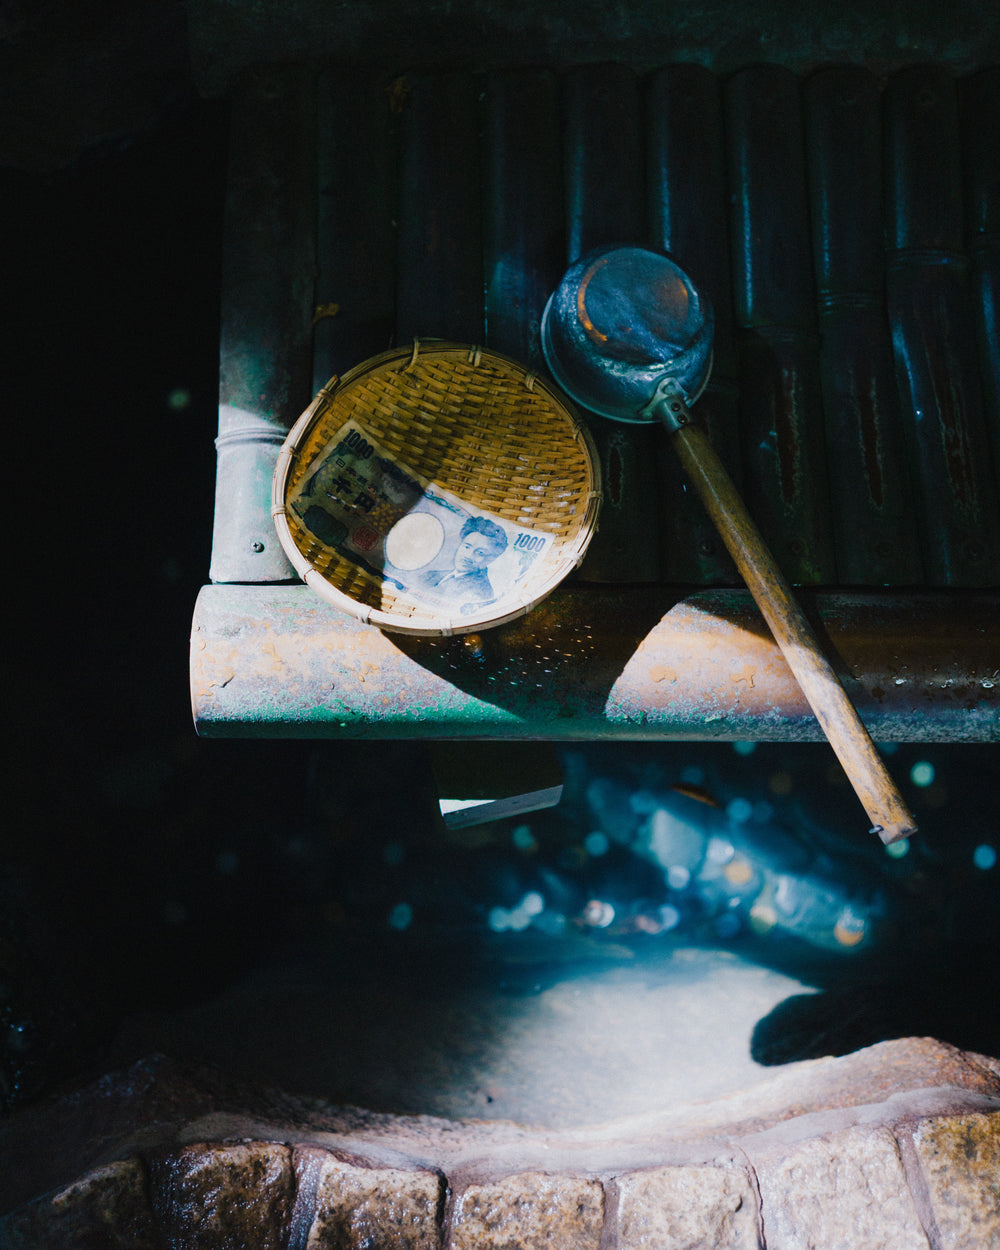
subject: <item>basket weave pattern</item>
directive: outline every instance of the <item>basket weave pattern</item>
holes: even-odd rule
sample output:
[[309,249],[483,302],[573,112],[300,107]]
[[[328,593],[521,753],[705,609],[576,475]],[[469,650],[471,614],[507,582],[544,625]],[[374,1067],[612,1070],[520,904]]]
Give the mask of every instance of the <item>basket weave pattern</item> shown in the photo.
[[[291,431],[276,467],[272,508],[279,537],[298,571],[315,590],[344,611],[386,629],[426,635],[457,633],[496,625],[527,612],[579,563],[595,528],[600,496],[597,463],[589,431],[545,383],[508,358],[465,346],[437,343],[389,352],[369,360],[322,390]],[[552,537],[552,549],[519,585],[520,605],[497,618],[488,604],[478,615],[455,618],[412,602],[339,550],[318,541],[286,505],[291,493],[346,422],[353,420],[395,460],[476,509]]]

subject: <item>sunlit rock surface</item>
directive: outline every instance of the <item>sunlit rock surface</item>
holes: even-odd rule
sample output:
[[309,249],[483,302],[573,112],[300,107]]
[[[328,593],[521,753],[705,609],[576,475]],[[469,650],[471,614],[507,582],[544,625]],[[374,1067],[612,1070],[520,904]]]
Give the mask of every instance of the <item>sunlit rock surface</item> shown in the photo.
[[641,1250],[702,1244],[729,1247],[733,1250],[756,1250],[759,1244],[760,1212],[752,1179],[746,1166],[682,1166],[676,1165],[632,1172],[617,1179],[619,1244]]
[[455,1203],[449,1245],[458,1250],[505,1250],[518,1246],[543,1245],[555,1250],[599,1250],[604,1219],[604,1193],[600,1181],[573,1176],[531,1171],[507,1176],[490,1183],[468,1185],[459,1189]]
[[403,1250],[509,1250],[524,1246],[677,1249],[702,1245],[732,1248],[982,1248],[1000,1245],[1000,1062],[924,1038],[884,1042],[849,1056],[802,1062],[755,1086],[719,1099],[581,1129],[535,1130],[507,1122],[377,1114],[235,1085],[213,1072],[190,1073],[158,1057],[10,1119],[0,1131],[5,1168],[0,1246],[15,1248],[126,1247],[399,1247]]
[[914,1134],[914,1142],[923,1174],[926,1178],[930,1203],[943,1245],[971,1250],[976,1247],[1000,1245],[1000,1117],[984,1112],[935,1117],[922,1121]]
[[270,1141],[226,1144],[192,1145],[153,1156],[149,1164],[150,1200],[156,1223],[165,1233],[168,1244],[207,1248],[221,1245],[252,1246],[261,1250],[281,1250],[292,1207],[294,1188],[290,1148]]
[[772,1163],[757,1165],[762,1210],[767,1212],[768,1239],[775,1245],[861,1247],[871,1246],[873,1230],[878,1229],[877,1244],[885,1250],[918,1250],[928,1243],[911,1194],[896,1137],[888,1127],[858,1126],[810,1139],[792,1148]]
[[326,1150],[307,1147],[295,1152],[295,1172],[297,1187],[296,1222],[291,1239],[294,1244],[302,1244],[302,1233],[307,1227],[305,1244],[308,1250],[335,1250],[339,1246],[391,1245],[401,1250],[434,1250],[441,1245],[441,1223],[446,1191],[444,1177],[438,1172],[421,1168],[386,1168],[357,1166]]

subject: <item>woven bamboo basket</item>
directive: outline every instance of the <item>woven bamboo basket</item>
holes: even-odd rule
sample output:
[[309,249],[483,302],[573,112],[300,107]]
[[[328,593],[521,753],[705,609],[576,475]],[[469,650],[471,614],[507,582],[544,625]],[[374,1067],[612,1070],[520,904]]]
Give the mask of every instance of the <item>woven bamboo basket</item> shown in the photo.
[[273,480],[272,511],[277,534],[294,567],[313,590],[341,610],[385,630],[427,636],[467,633],[498,625],[527,613],[580,563],[595,529],[600,501],[599,467],[591,436],[572,408],[538,377],[510,358],[469,346],[427,340],[370,359],[322,389],[291,430],[279,455]]

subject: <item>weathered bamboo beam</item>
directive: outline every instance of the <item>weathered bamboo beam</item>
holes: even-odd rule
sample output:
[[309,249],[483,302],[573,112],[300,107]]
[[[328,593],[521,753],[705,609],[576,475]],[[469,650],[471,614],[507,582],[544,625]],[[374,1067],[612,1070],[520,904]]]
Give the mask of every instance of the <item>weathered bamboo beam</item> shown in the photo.
[[[272,737],[692,740],[702,739],[821,740],[819,726],[748,592],[710,589],[678,598],[663,588],[563,587],[521,620],[475,636],[426,640],[382,633],[328,606],[306,587],[294,585],[216,585],[203,588],[194,613],[191,660],[194,723],[204,737]],[[909,594],[800,592],[796,595],[875,741],[1000,741],[1000,594],[974,591]]]

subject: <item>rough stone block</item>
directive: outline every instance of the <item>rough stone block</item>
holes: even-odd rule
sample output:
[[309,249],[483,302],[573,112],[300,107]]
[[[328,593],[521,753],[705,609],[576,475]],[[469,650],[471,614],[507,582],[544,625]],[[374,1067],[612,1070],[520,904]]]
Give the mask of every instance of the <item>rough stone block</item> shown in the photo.
[[758,1170],[764,1230],[768,1250],[870,1250],[928,1250],[928,1241],[912,1200],[895,1138],[886,1128],[855,1127],[798,1144],[776,1163],[762,1163]]
[[758,1250],[758,1215],[754,1190],[746,1171],[732,1167],[701,1166],[676,1166],[631,1173],[617,1178],[620,1193],[619,1212],[619,1246],[624,1250],[694,1250],[710,1245],[717,1250]]
[[345,1164],[331,1156],[322,1165],[316,1191],[316,1213],[307,1238],[307,1250],[438,1250],[442,1243],[440,1219],[445,1187],[444,1178],[430,1171],[358,1167]]
[[293,1198],[293,1177],[289,1149],[267,1141],[237,1144],[193,1144],[151,1163],[152,1199],[169,1246],[185,1250],[235,1250],[282,1250]]
[[603,1227],[604,1197],[602,1184],[595,1181],[535,1172],[510,1175],[491,1184],[470,1185],[459,1195],[454,1212],[449,1250],[523,1250],[527,1247],[538,1247],[547,1250],[598,1250]]
[[94,1170],[56,1194],[43,1196],[0,1222],[0,1246],[10,1250],[90,1250],[97,1246],[105,1250],[156,1250],[159,1245],[146,1195],[144,1174],[140,1161],[133,1158],[109,1164]]
[[1000,1247],[1000,1113],[969,1113],[927,1119],[918,1126],[914,1134],[916,1149],[927,1180],[933,1211],[945,1250],[982,1250],[986,1247]]

